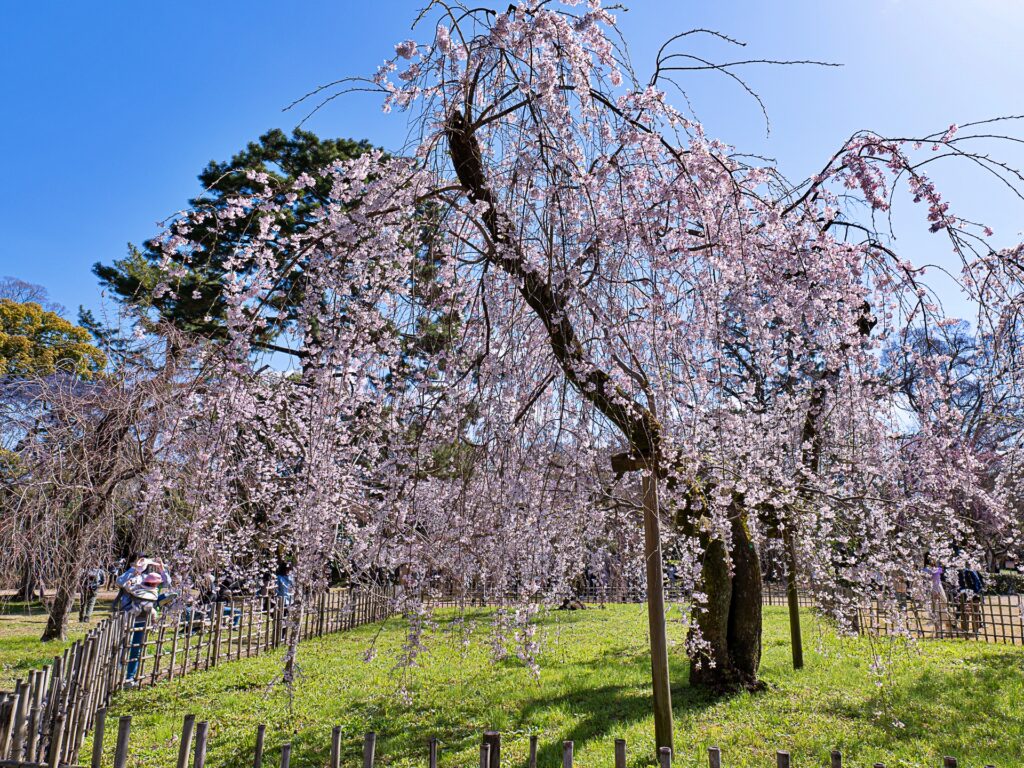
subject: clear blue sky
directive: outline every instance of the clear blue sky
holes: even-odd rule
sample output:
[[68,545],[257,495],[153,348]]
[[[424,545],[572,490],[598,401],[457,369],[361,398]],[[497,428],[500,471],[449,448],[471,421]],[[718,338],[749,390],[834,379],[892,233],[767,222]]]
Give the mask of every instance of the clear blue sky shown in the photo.
[[[102,301],[90,265],[122,256],[128,241],[137,242],[157,232],[157,221],[179,209],[197,191],[196,174],[210,159],[223,159],[270,127],[292,128],[303,114],[280,109],[316,85],[346,74],[370,74],[407,32],[420,0],[323,0],[144,3],[121,0],[11,2],[2,5],[5,43],[0,53],[0,87],[5,108],[0,130],[9,175],[0,192],[0,272],[47,286],[55,299],[75,311],[80,303],[96,309]],[[619,14],[637,69],[647,72],[659,43],[671,33],[697,27],[711,27],[749,42],[739,57],[826,59],[844,64],[843,69],[753,68],[746,75],[768,104],[773,133],[766,140],[758,106],[722,76],[695,73],[686,81],[689,95],[708,132],[744,149],[777,157],[784,173],[795,179],[815,171],[848,134],[861,127],[905,136],[986,117],[1024,113],[1023,0],[862,0],[858,2],[735,0],[626,0],[631,11]],[[382,114],[373,98],[338,100],[306,124],[321,135],[362,138],[392,149],[404,143],[404,116]],[[958,210],[991,223],[1002,245],[1020,238],[1024,206],[975,174],[958,171],[942,174]],[[898,210],[902,248],[918,260],[943,261],[949,248],[937,237],[924,234],[923,209],[908,205]],[[738,54],[723,44],[703,44],[696,51],[723,61]],[[1024,166],[1024,152],[1010,157]]]

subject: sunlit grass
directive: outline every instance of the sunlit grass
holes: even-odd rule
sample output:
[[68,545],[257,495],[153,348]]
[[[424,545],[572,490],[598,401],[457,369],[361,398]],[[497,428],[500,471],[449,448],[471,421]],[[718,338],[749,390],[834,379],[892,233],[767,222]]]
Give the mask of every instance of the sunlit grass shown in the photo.
[[[343,765],[360,765],[363,732],[378,732],[378,765],[425,766],[427,741],[432,735],[440,738],[442,766],[476,765],[480,733],[487,728],[503,732],[502,763],[511,766],[525,766],[530,733],[540,736],[542,768],[561,765],[561,740],[574,740],[578,766],[612,766],[614,738],[627,739],[631,765],[649,765],[654,752],[644,606],[617,606],[576,612],[552,612],[541,618],[541,676],[537,682],[513,653],[499,662],[491,658],[488,612],[472,611],[474,641],[465,649],[452,613],[441,614],[417,667],[403,671],[394,667],[405,638],[405,622],[392,619],[379,634],[376,625],[302,644],[302,675],[291,698],[278,681],[282,672],[280,655],[237,662],[151,689],[119,695],[111,715],[133,714],[132,758],[148,768],[174,765],[182,715],[192,713],[212,723],[208,766],[248,766],[258,723],[267,723],[267,760],[275,765],[280,744],[291,741],[293,767],[326,765],[332,725],[342,726]],[[727,766],[773,766],[775,749],[789,749],[797,766],[824,766],[830,748],[841,748],[850,765],[937,766],[945,754],[960,756],[962,765],[1020,766],[1024,734],[1024,649],[954,641],[930,641],[906,648],[837,637],[807,616],[805,670],[791,670],[785,610],[767,608],[763,673],[769,690],[714,700],[688,687],[681,626],[672,625],[676,766],[707,766],[706,747],[720,745]],[[881,678],[870,670],[876,650],[892,663]],[[375,637],[376,655],[363,660]]]
[[65,641],[40,642],[47,618],[45,608],[38,603],[27,604],[3,598],[0,602],[0,690],[11,689],[16,679],[27,677],[28,671],[53,662],[54,656],[60,655],[67,646],[86,633],[88,629],[109,615],[109,600],[98,602],[90,624],[82,624],[78,622],[77,606],[71,616]]

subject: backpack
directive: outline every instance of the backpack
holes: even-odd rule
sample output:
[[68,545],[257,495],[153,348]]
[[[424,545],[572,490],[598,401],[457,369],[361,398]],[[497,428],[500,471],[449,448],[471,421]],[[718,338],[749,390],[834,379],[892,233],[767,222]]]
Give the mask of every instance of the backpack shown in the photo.
[[976,595],[981,595],[983,591],[984,587],[980,574],[976,571],[972,569],[965,569],[960,572],[961,589],[972,591]]

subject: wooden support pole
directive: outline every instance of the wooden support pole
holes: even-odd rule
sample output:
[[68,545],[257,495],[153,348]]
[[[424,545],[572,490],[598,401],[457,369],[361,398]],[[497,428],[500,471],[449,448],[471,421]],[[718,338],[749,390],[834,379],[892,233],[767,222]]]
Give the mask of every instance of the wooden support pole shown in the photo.
[[528,768],[537,768],[538,737],[536,734],[530,736],[529,759]]
[[794,669],[800,669],[804,666],[803,655],[801,625],[799,606],[797,563],[795,541],[792,526],[787,525],[783,535],[786,553],[787,587],[787,596],[791,641],[792,663]]
[[[437,768],[438,762],[438,741],[436,737],[431,737],[429,741],[429,747],[428,768]],[[337,766],[332,766],[332,768],[337,768]]]
[[776,755],[777,761],[777,768],[791,768],[790,754],[785,751],[777,751]]
[[615,740],[614,745],[614,760],[615,768],[626,768],[626,741],[620,738]]
[[649,466],[643,475],[644,529],[648,619],[649,624],[656,747],[673,748],[673,720],[668,660],[668,654],[663,579],[663,567],[660,534],[660,509],[656,466]]
[[672,750],[667,747],[659,747],[658,752],[658,756],[659,768],[671,768],[672,762]]
[[290,764],[291,746],[289,742],[282,745],[280,764],[280,768],[289,768]]
[[483,741],[480,746],[479,763],[479,768],[488,768],[490,764],[490,745]]
[[842,768],[842,758],[841,753],[837,750],[833,750],[831,753],[831,757],[830,768]]
[[721,751],[717,746],[713,746],[708,749],[708,756],[709,768],[721,768]]

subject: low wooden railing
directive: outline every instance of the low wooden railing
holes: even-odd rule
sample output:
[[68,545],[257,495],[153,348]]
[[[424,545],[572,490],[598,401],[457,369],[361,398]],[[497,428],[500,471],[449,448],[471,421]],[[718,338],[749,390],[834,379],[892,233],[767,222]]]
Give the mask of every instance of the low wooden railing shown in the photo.
[[[184,717],[177,759],[177,768],[206,768],[210,730],[208,721],[196,722],[196,716],[191,714]],[[282,768],[291,768],[292,743],[282,743],[276,762],[269,762],[265,750],[266,724],[257,726],[250,755],[234,754],[233,764],[248,764],[258,768],[276,763]],[[479,754],[479,768],[501,768],[501,733],[486,730],[482,735]],[[121,716],[118,721],[113,768],[128,768],[130,756],[131,716]],[[104,725],[105,713],[101,711],[93,743],[90,768],[102,768],[104,749]],[[341,768],[343,761],[342,728],[337,726],[332,729],[328,768]],[[374,768],[377,756],[377,734],[370,732],[363,736],[361,768]],[[424,757],[428,768],[439,768],[440,742],[435,736],[425,744]],[[627,743],[623,738],[614,741],[614,768],[627,768]],[[561,750],[561,768],[574,768],[574,741],[562,741]],[[708,768],[723,768],[723,750],[711,745],[706,754]],[[538,735],[530,735],[527,768],[538,768]],[[658,768],[671,768],[676,755],[666,746],[657,750]],[[796,768],[789,752],[778,749],[775,754],[775,768]],[[840,751],[834,750],[823,758],[831,768],[843,768],[844,758]],[[958,760],[953,757],[944,757],[941,768],[958,768]],[[872,768],[885,768],[885,763],[875,762]],[[697,765],[691,758],[686,765]],[[353,768],[357,768],[359,762],[353,761]],[[995,768],[989,764],[984,768]]]
[[143,687],[216,666],[221,662],[256,656],[289,642],[289,632],[297,632],[299,641],[385,619],[392,612],[391,594],[380,588],[366,587],[320,593],[309,607],[289,606],[273,597],[251,597],[199,606],[181,606],[163,611],[158,619],[139,620],[133,615],[119,613],[109,617],[69,647],[49,664],[16,681],[13,691],[0,692],[0,767],[44,765],[55,767],[75,763],[86,734],[96,723],[97,713],[106,708],[115,692],[128,687]]

